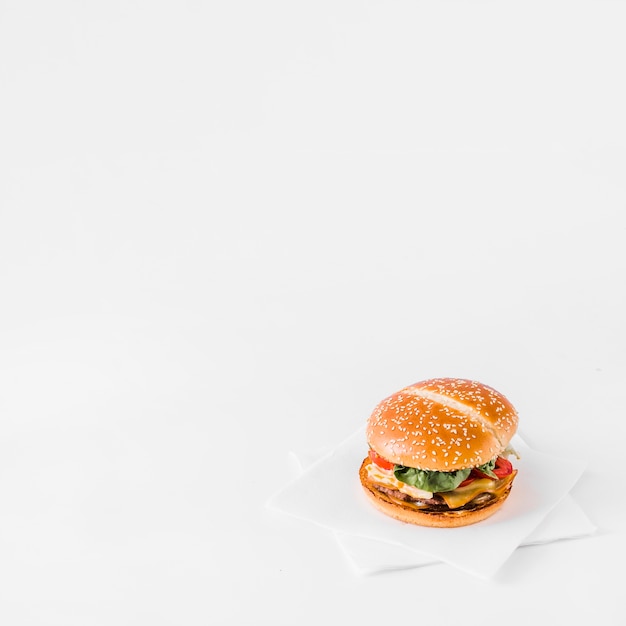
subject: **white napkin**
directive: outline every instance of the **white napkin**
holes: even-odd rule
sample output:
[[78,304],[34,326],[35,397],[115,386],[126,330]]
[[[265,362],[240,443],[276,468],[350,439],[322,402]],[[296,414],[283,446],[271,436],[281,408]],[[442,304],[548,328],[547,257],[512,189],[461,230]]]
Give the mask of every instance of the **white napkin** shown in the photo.
[[267,503],[270,508],[314,523],[335,532],[337,540],[358,571],[365,573],[416,566],[442,561],[475,575],[486,578],[493,576],[518,546],[589,534],[595,529],[575,502],[567,494],[583,472],[585,464],[540,453],[529,448],[518,435],[512,442],[522,458],[514,463],[519,472],[510,495],[504,507],[490,518],[478,524],[454,529],[429,528],[400,523],[382,514],[373,507],[363,492],[358,476],[358,469],[368,450],[363,427],[333,450],[314,462]]

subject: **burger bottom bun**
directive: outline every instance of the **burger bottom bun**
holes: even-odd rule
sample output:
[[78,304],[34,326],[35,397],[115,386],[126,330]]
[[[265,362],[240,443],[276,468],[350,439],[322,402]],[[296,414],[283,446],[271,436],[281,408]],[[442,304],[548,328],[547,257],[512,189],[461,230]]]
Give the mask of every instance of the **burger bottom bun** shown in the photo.
[[366,467],[370,461],[367,457],[361,465],[359,476],[366,495],[375,507],[383,513],[397,520],[411,524],[430,527],[449,528],[467,526],[484,520],[491,516],[501,508],[508,496],[513,482],[509,483],[508,489],[498,498],[487,502],[483,505],[473,509],[464,509],[444,511],[438,511],[418,510],[409,506],[404,506],[393,501],[385,494],[377,490],[369,479],[367,474]]

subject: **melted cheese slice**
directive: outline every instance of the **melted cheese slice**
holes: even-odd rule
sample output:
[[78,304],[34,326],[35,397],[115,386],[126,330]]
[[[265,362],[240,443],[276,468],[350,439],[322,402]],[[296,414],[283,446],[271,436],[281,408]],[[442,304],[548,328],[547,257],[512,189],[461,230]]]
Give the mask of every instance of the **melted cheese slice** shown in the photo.
[[394,475],[392,470],[386,470],[370,462],[366,469],[369,478],[373,481],[382,485],[402,492],[414,498],[421,499],[429,499],[433,497],[433,493],[419,489],[398,480]]
[[444,500],[451,509],[459,508],[470,502],[474,498],[483,493],[489,493],[499,497],[503,494],[506,488],[516,475],[517,471],[515,470],[511,474],[501,479],[493,479],[487,478],[477,479],[467,485],[448,492],[441,492],[437,494]]

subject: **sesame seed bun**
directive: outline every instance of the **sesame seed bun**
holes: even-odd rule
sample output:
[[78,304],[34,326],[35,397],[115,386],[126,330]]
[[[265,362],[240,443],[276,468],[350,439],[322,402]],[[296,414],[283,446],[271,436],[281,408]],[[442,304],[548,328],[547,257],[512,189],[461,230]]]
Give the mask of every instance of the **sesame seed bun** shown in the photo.
[[382,457],[395,464],[421,469],[447,472],[479,466],[491,460],[504,450],[517,430],[518,416],[515,409],[505,396],[489,386],[471,380],[451,378],[435,378],[411,385],[393,394],[377,405],[368,421],[366,431],[367,440],[371,448]]

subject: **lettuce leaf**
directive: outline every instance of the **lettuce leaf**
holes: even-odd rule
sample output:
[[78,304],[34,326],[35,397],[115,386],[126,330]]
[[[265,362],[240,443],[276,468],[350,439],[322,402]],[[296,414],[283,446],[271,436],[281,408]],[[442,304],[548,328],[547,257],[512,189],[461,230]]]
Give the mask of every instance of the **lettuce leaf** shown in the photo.
[[[394,470],[394,474],[397,479],[416,488],[435,493],[438,492],[453,491],[464,480],[468,477],[472,470],[471,468],[449,472],[434,471],[422,470],[395,464]],[[486,463],[475,468],[491,478],[498,479],[498,477],[493,471],[496,465],[497,456]]]
[[477,467],[476,469],[482,472],[488,476],[497,479],[497,475],[493,471],[496,464],[497,456],[495,458],[486,463],[482,465]]
[[425,491],[432,492],[442,492],[454,490],[464,480],[468,477],[471,471],[471,468],[449,472],[431,471],[397,465],[394,468],[394,475],[400,481]]

